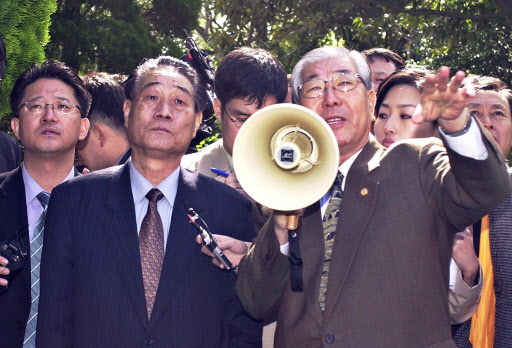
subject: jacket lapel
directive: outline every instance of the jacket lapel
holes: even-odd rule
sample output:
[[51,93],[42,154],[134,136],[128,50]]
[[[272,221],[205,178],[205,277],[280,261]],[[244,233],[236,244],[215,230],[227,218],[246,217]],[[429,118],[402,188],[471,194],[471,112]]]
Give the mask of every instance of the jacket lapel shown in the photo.
[[327,320],[335,305],[345,283],[360,242],[375,207],[379,183],[367,176],[371,171],[378,167],[379,160],[385,149],[372,138],[364,148],[351,167],[347,176],[341,208],[341,212],[337,227],[331,262],[327,287],[327,294],[325,307],[324,320]]
[[109,249],[117,263],[123,280],[126,284],[126,290],[131,298],[142,324],[147,327],[147,311],[146,307],[139,248],[137,231],[136,226],[135,210],[131,186],[129,170],[129,166],[125,163],[120,169],[115,171],[104,203],[107,209],[104,219],[105,227],[105,233],[108,243],[111,247]]
[[180,174],[176,198],[174,204],[164,260],[159,286],[150,322],[150,328],[165,311],[166,308],[173,297],[176,289],[184,275],[186,269],[185,265],[189,263],[188,258],[192,257],[194,251],[200,252],[190,247],[196,245],[195,238],[198,234],[194,227],[189,221],[187,216],[189,208],[193,208],[197,213],[201,215],[203,208],[203,203],[197,192],[197,174],[188,171],[184,169],[180,169]]

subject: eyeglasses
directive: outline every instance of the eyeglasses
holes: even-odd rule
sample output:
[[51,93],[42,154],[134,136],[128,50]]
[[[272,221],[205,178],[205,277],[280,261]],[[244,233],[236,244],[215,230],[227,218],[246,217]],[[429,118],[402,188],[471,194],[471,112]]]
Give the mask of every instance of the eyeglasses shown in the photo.
[[227,111],[223,106],[222,108],[223,110],[230,121],[234,123],[237,128],[241,128],[245,121],[247,121],[248,117],[242,118],[231,118],[231,117]]
[[338,91],[345,92],[345,93],[355,89],[357,86],[361,75],[350,72],[344,72],[346,73],[334,74],[330,80],[326,80],[316,79],[308,81],[298,87],[302,94],[306,98],[311,99],[319,97],[323,94],[326,89],[326,83],[332,83],[333,88]]
[[79,110],[81,110],[79,106],[74,104],[69,101],[64,100],[53,103],[48,104],[38,100],[34,100],[32,101],[28,101],[23,104],[20,108],[24,106],[26,111],[31,114],[36,115],[41,115],[46,111],[48,106],[51,106],[53,111],[57,114],[70,114],[75,106]]

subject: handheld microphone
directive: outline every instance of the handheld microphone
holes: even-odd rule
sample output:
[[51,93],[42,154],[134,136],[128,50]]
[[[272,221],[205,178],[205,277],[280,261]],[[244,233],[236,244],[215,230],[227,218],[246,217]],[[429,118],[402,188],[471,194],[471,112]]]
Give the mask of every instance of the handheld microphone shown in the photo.
[[226,270],[231,270],[232,266],[231,262],[219,247],[217,242],[209,230],[207,225],[204,221],[193,209],[194,208],[189,208],[189,212],[188,217],[191,223],[195,226],[202,238],[205,246],[211,251],[219,262],[224,266]]

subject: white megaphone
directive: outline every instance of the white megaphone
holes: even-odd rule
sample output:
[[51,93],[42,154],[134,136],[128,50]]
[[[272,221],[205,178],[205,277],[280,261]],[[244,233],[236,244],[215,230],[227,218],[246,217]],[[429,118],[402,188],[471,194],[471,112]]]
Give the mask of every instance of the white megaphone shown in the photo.
[[310,109],[295,104],[276,104],[262,109],[253,114],[244,124],[237,135],[234,145],[233,154],[233,165],[237,178],[245,192],[253,199],[262,205],[276,210],[291,211],[307,207],[320,199],[331,187],[336,177],[339,166],[339,151],[336,139],[331,129],[321,117]]

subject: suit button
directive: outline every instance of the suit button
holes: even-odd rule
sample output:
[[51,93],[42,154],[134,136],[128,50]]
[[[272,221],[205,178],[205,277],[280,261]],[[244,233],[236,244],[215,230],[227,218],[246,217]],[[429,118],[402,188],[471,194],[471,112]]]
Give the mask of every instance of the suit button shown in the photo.
[[16,324],[16,328],[19,330],[23,329],[25,325],[24,325],[23,321],[17,321]]
[[327,334],[325,337],[326,342],[330,344],[334,342],[335,338],[333,334]]
[[146,338],[144,342],[146,346],[152,346],[154,342],[155,341],[151,338]]

